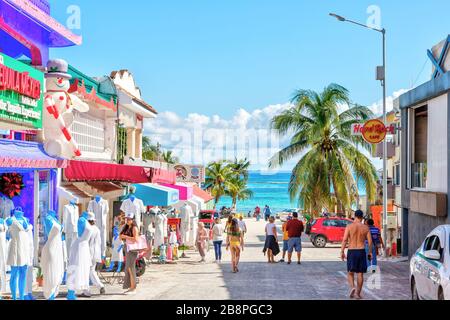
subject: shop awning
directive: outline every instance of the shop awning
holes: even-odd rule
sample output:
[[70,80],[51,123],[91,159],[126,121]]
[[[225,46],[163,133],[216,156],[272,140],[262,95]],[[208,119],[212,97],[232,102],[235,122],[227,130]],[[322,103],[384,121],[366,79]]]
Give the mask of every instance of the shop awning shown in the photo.
[[136,184],[132,185],[136,188],[135,196],[143,201],[145,206],[160,206],[165,207],[173,205],[179,201],[179,194],[178,190],[164,187],[162,186],[146,183],[148,184]]
[[153,173],[151,169],[141,167],[124,165],[106,163],[96,162],[74,161],[70,161],[66,169],[63,171],[65,180],[71,182],[83,182],[87,181],[90,182],[109,181],[135,183],[146,183],[152,181]]
[[214,199],[214,197],[212,196],[207,192],[203,190],[199,187],[196,185],[193,186],[193,191],[194,195],[202,199],[206,203]]
[[74,199],[78,202],[88,201],[96,195],[101,194],[103,198],[108,199],[116,198],[122,196],[124,192],[123,185],[117,184],[110,182],[88,182],[86,183],[68,183],[63,185],[59,187],[59,194],[69,201]]
[[193,196],[193,188],[189,186],[176,185],[172,184],[160,183],[159,184],[165,187],[171,188],[179,191],[179,200],[182,201],[190,200]]
[[61,159],[52,157],[46,154],[42,145],[34,142],[29,142],[9,140],[0,139],[0,167],[7,168],[19,168],[40,169],[63,168],[67,166],[68,161]]
[[152,183],[163,183],[172,184],[176,182],[176,171],[172,170],[173,171],[163,169],[151,168],[149,169],[152,170],[153,174],[152,175]]

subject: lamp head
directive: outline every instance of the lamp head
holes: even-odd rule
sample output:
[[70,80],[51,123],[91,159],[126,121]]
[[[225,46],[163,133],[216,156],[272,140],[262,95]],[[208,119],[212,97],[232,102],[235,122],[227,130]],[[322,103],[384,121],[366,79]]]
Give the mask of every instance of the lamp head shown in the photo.
[[345,18],[339,15],[332,13],[328,14],[333,17],[342,22],[345,22],[346,20]]

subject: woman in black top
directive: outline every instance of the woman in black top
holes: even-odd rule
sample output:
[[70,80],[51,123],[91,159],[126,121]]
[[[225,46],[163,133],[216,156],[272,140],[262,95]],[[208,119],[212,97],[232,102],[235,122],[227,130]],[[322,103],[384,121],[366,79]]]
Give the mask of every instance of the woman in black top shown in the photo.
[[[136,263],[138,252],[136,251],[128,251],[128,248],[126,251],[125,278],[124,279],[123,289],[127,290],[124,294],[135,294],[136,290]],[[120,239],[133,243],[139,241],[139,231],[136,222],[133,218],[127,217],[126,219],[126,223],[120,235]]]

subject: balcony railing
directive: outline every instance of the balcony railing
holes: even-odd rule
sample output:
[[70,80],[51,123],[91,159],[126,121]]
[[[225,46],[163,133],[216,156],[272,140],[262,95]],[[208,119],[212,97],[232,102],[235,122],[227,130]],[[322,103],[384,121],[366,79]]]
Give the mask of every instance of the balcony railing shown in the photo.
[[418,188],[425,189],[427,184],[427,163],[413,163],[411,166],[411,188]]

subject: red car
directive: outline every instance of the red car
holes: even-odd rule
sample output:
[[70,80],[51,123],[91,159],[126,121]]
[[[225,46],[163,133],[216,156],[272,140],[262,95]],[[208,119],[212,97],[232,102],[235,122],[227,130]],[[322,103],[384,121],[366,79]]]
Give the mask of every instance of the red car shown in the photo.
[[306,234],[310,236],[311,241],[315,247],[320,248],[326,247],[327,243],[341,243],[344,237],[345,231],[348,225],[353,223],[353,221],[349,219],[343,218],[320,218],[312,221],[312,223],[308,224],[306,230]]

